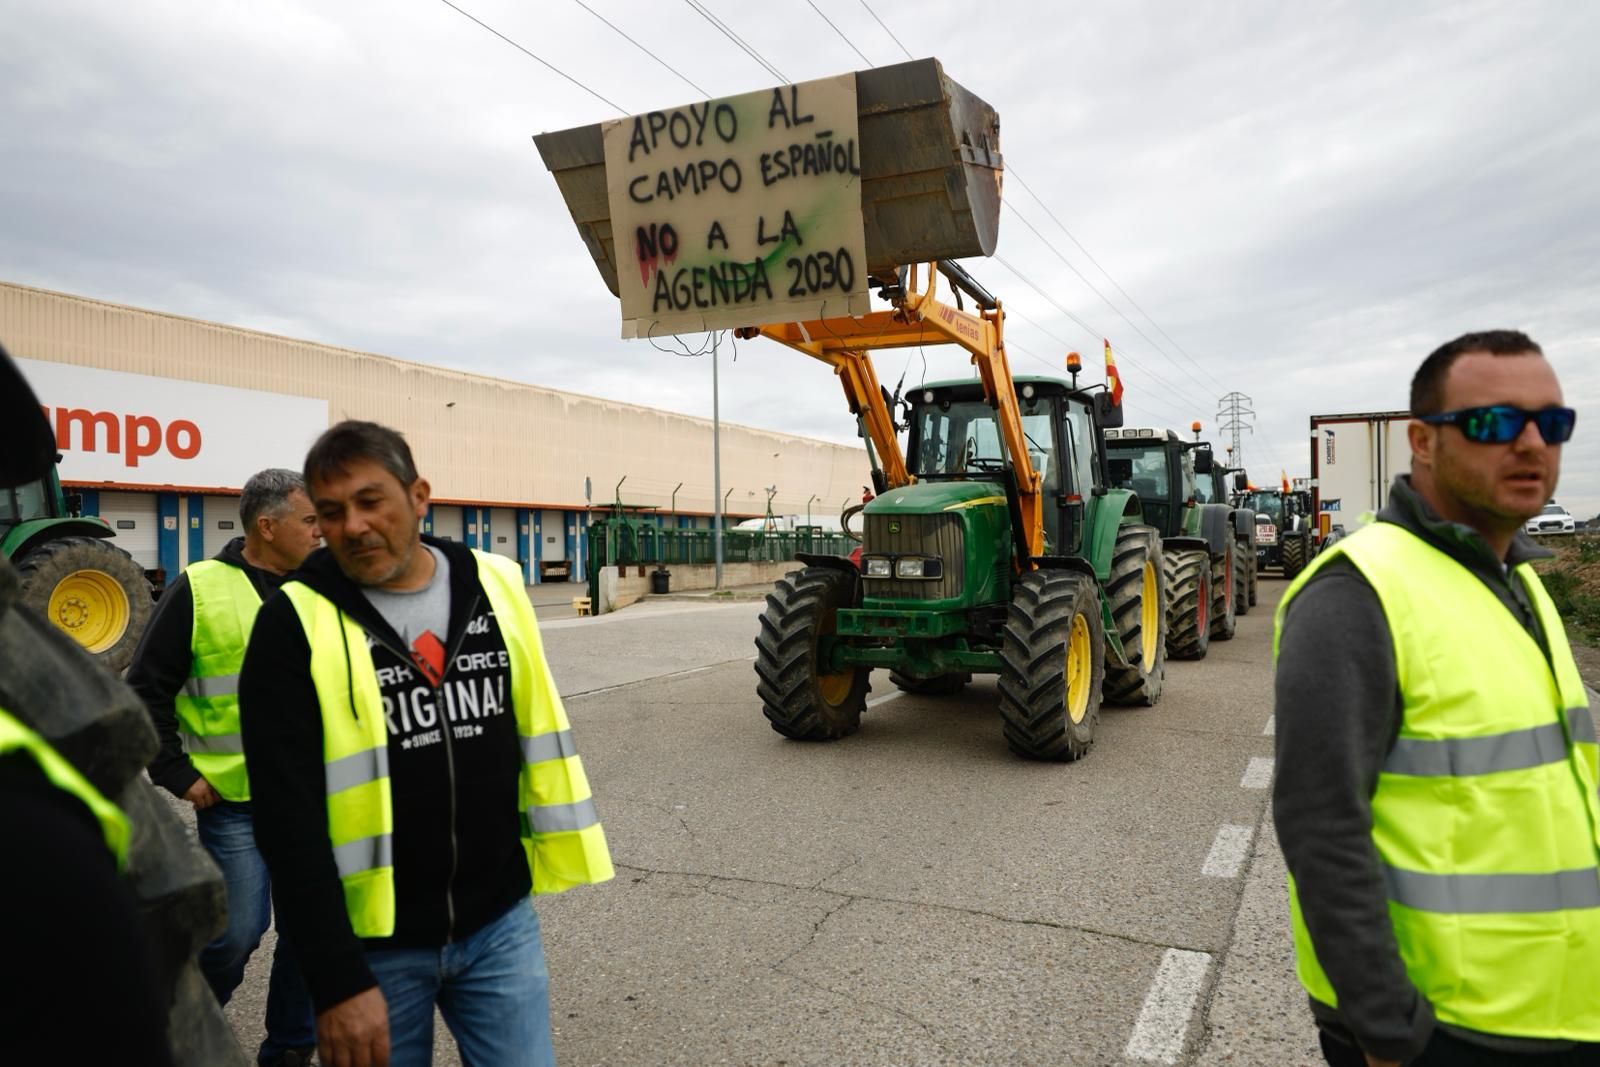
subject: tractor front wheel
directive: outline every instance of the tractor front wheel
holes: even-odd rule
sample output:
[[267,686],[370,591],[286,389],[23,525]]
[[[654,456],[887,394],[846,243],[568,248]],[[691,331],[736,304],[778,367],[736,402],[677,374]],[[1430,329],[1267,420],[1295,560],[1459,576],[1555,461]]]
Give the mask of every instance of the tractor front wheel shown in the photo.
[[820,741],[836,739],[857,732],[869,687],[867,669],[850,667],[828,672],[819,660],[820,639],[835,633],[837,610],[854,606],[858,579],[845,571],[814,566],[785,576],[767,596],[767,606],[760,619],[755,668],[759,679],[757,691],[772,729],[793,740]]
[[88,537],[65,537],[39,545],[15,562],[22,582],[21,601],[75,641],[99,663],[117,674],[127,667],[154,607],[150,587],[139,564],[129,555],[106,540]]
[[999,703],[1005,739],[1012,751],[1027,758],[1066,761],[1083,757],[1092,745],[1100,713],[1105,651],[1105,641],[1097,585],[1090,576],[1070,571],[1034,571],[1016,582],[1000,649]]
[[1209,649],[1210,633],[1211,575],[1209,553],[1204,549],[1168,551],[1165,556],[1169,594],[1168,608],[1167,653],[1170,659],[1204,659]]
[[1222,554],[1211,559],[1210,566],[1211,589],[1212,593],[1210,635],[1213,640],[1225,641],[1233,638],[1236,631],[1236,615],[1241,612],[1241,599],[1238,594],[1239,581],[1238,576],[1239,564],[1237,543],[1230,540]]
[[1307,539],[1300,535],[1290,535],[1285,537],[1281,547],[1282,566],[1285,579],[1293,581],[1306,566],[1309,556]]
[[1111,575],[1105,587],[1105,594],[1124,654],[1126,665],[1108,661],[1105,671],[1105,700],[1114,704],[1151,706],[1158,702],[1162,692],[1166,654],[1166,596],[1161,544],[1157,531],[1144,525],[1126,525],[1119,529],[1113,552]]

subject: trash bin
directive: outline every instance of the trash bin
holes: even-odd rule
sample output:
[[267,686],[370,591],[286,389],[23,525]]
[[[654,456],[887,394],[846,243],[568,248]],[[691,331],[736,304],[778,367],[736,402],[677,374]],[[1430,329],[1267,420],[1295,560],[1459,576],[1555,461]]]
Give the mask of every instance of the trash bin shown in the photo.
[[665,594],[669,592],[670,571],[663,568],[659,568],[651,572],[651,594]]

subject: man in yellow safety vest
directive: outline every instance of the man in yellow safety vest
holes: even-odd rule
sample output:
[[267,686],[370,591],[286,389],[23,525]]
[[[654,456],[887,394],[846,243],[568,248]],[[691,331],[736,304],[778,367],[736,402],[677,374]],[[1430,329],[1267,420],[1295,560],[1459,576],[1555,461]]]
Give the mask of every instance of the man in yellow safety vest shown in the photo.
[[305,461],[306,483],[327,542],[260,612],[243,669],[240,695],[261,848],[271,872],[282,926],[304,968],[315,1005],[322,1062],[359,1067],[430,1062],[436,1004],[468,1062],[526,1067],[552,1063],[546,970],[538,920],[529,897],[613,877],[606,841],[561,700],[547,665],[521,570],[512,560],[419,534],[431,495],[401,434],[373,422],[334,425],[314,444]]
[[[244,536],[233,538],[214,558],[192,563],[163,595],[135,654],[127,679],[149,710],[162,746],[149,768],[152,781],[194,806],[199,840],[223,873],[227,892],[227,926],[200,954],[200,967],[220,1003],[225,1005],[242,981],[246,964],[271,921],[271,882],[255,842],[250,785],[239,725],[238,678],[259,606],[319,543],[319,529],[298,472],[272,468],[253,475],[244,485],[238,508]],[[309,1062],[315,1046],[313,1007],[297,967],[281,942],[274,953],[265,1014],[265,1037],[257,1055],[260,1064],[288,1067]]]
[[1562,448],[1577,419],[1543,350],[1521,332],[1495,331],[1464,336],[1437,349],[1417,370],[1411,389],[1411,475],[1398,477],[1377,520],[1335,543],[1286,591],[1277,614],[1274,815],[1288,870],[1297,967],[1330,1065],[1600,1064],[1600,807],[1594,718],[1558,613],[1530,563],[1549,554],[1521,532],[1556,490]]

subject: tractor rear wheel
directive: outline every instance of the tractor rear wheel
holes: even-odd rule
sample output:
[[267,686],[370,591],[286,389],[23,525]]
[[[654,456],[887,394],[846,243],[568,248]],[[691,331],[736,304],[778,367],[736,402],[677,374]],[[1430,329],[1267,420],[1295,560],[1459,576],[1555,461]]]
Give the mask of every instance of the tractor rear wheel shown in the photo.
[[1165,555],[1169,596],[1168,606],[1167,653],[1170,659],[1203,659],[1209,648],[1210,632],[1209,619],[1211,599],[1210,583],[1211,575],[1209,553],[1204,549],[1168,551]]
[[1281,555],[1285,579],[1292,581],[1306,566],[1309,554],[1307,540],[1304,536],[1291,534],[1285,537],[1281,547]]
[[819,640],[835,632],[837,610],[854,606],[858,581],[852,574],[832,568],[814,567],[785,575],[767,597],[767,607],[761,615],[755,666],[763,712],[774,730],[793,740],[819,741],[836,739],[857,732],[869,687],[867,669],[852,667],[824,674],[818,662]]
[[1152,528],[1141,524],[1120,527],[1114,548],[1111,574],[1104,591],[1126,660],[1126,665],[1106,660],[1104,698],[1112,704],[1151,706],[1159,701],[1164,681],[1167,589],[1165,584],[1159,534]]
[[152,591],[141,567],[129,554],[104,539],[88,537],[66,537],[41,544],[15,561],[22,583],[21,601],[67,635],[105,667],[118,674],[128,666],[153,609]]
[[1210,560],[1210,574],[1212,597],[1210,635],[1213,640],[1232,640],[1236,630],[1236,616],[1239,612],[1238,581],[1238,562],[1236,542],[1230,540],[1222,553]]
[[1033,571],[1016,582],[1000,649],[999,704],[1005,739],[1012,751],[1026,758],[1067,761],[1083,757],[1092,745],[1100,713],[1105,653],[1105,640],[1097,585],[1091,576],[1072,571]]
[[953,673],[935,676],[930,678],[913,678],[891,670],[889,677],[891,682],[902,691],[909,694],[928,695],[944,695],[959,692],[971,679],[971,675],[966,673]]

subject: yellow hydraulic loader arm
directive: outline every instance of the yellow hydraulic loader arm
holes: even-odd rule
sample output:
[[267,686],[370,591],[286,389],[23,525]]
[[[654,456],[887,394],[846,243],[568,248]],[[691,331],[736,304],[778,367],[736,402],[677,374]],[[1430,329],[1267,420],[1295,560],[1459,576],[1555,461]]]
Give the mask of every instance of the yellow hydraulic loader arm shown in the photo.
[[[973,285],[969,293],[979,305],[976,316],[935,298],[939,272],[965,280],[965,273],[952,263],[909,267],[892,309],[873,312],[859,318],[841,317],[743,328],[736,333],[741,338],[765,336],[832,366],[841,382],[852,413],[861,416],[891,489],[913,482],[894,430],[894,422],[869,354],[874,350],[947,343],[959,345],[970,353],[989,404],[996,410],[1000,432],[1015,474],[1022,521],[1030,557],[1043,555],[1043,505],[1039,473],[1033,469],[1003,338],[1004,313],[999,303]],[[919,287],[923,270],[926,274],[926,288]],[[1030,569],[1026,561],[1018,560],[1021,569]]]

